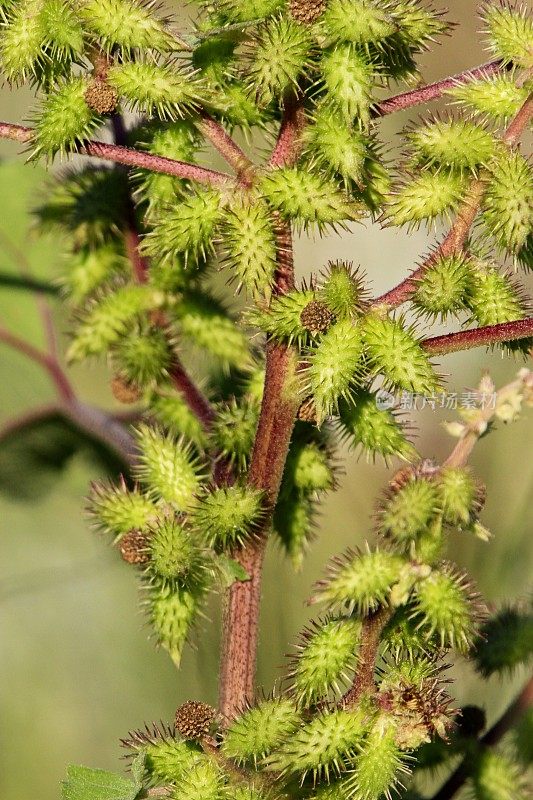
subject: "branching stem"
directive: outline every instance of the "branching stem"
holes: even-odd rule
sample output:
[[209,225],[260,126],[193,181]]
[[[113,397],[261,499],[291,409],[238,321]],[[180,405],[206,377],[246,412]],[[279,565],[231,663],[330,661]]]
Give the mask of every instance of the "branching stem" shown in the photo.
[[358,664],[352,685],[342,698],[341,703],[342,707],[350,707],[356,705],[362,695],[375,689],[374,675],[381,636],[384,628],[390,619],[393,613],[389,607],[383,607],[376,612],[367,616],[362,622],[361,644],[358,655]]
[[495,60],[446,78],[406,92],[387,98],[376,105],[373,112],[373,117],[381,117],[441,98],[447,91],[461,84],[465,84],[480,78],[485,78],[502,70],[503,65],[500,60]]
[[[487,177],[479,177],[472,180],[466,196],[459,209],[455,220],[447,235],[442,242],[420,266],[409,276],[392,289],[376,299],[373,304],[374,307],[386,306],[390,308],[395,308],[407,301],[415,290],[417,282],[431,265],[438,259],[462,251],[478,213],[487,185]],[[528,98],[510,124],[502,137],[502,141],[510,147],[515,146],[526,129],[533,115],[533,93]]]
[[429,338],[422,340],[421,344],[429,355],[441,355],[482,346],[487,346],[503,342],[533,337],[533,316],[524,319],[457,332]]
[[[116,163],[187,179],[214,186],[224,186],[231,185],[234,181],[231,175],[185,162],[151,154],[122,146],[90,140],[83,143],[78,150],[81,154],[106,160]],[[3,122],[0,125],[0,137],[24,143],[31,142],[34,133],[32,128]]]

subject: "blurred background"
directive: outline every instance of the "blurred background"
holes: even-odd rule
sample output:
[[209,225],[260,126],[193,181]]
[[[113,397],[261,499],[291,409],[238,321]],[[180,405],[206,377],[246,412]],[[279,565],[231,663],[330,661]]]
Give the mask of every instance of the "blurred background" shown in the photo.
[[[101,537],[91,532],[83,514],[88,483],[101,473],[95,459],[84,452],[73,455],[60,475],[43,475],[30,471],[15,478],[11,491],[0,493],[0,701],[2,709],[0,783],[1,800],[37,797],[41,800],[56,800],[67,762],[116,769],[120,737],[147,721],[172,719],[176,706],[189,697],[215,703],[220,610],[216,602],[178,674],[167,655],[152,648],[139,608],[135,576]],[[489,603],[526,596],[531,587],[533,556],[533,417],[533,412],[505,430],[500,427],[478,445],[471,463],[488,488],[488,501],[482,520],[495,534],[490,545],[457,536],[451,542],[451,556],[472,574]],[[284,653],[310,614],[304,603],[327,558],[372,536],[371,515],[378,494],[392,470],[346,453],[345,471],[339,491],[326,499],[315,541],[301,574],[295,574],[276,548],[269,549],[265,574],[258,681],[268,690],[281,674]],[[3,142],[0,147],[0,272],[15,273],[29,266],[34,277],[49,280],[57,276],[61,243],[54,239],[38,240],[31,228],[30,210],[46,192],[47,176],[42,166],[24,166],[19,146]],[[434,240],[439,231],[410,234],[358,224],[350,234],[298,241],[296,255],[300,276],[321,268],[329,258],[345,258],[363,266],[378,294],[407,273]],[[479,34],[475,0],[448,0],[449,17],[461,26],[421,62],[423,75],[428,82],[488,60]],[[0,345],[0,425],[32,407],[52,401],[54,394],[46,376],[28,360]],[[460,392],[476,385],[483,370],[488,368],[498,385],[510,380],[522,364],[479,350],[442,359],[440,370],[448,376],[448,390]],[[522,674],[481,686],[465,661],[455,666],[457,700],[485,704],[490,721],[499,714],[524,678]],[[42,337],[34,297],[14,289],[0,287],[0,323],[39,345]],[[440,425],[447,413],[426,410],[413,414],[420,451],[425,457],[444,458],[454,443]],[[104,366],[69,370],[81,398],[116,411]],[[23,123],[33,99],[28,91],[3,88],[0,95],[0,119]],[[400,115],[381,125],[384,141],[408,121]],[[58,330],[67,337],[69,322],[52,300]],[[189,6],[182,14],[184,20],[195,12]]]

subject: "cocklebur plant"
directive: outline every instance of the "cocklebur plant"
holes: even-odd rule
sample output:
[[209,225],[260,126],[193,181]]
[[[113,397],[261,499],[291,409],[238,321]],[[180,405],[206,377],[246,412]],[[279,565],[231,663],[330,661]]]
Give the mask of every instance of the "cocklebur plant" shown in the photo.
[[[35,216],[42,231],[60,231],[66,246],[62,290],[73,319],[68,361],[107,358],[114,397],[132,407],[132,431],[81,404],[55,356],[30,349],[2,328],[0,338],[39,361],[55,380],[64,413],[120,451],[129,469],[115,482],[94,484],[89,501],[91,519],[139,576],[144,607],[156,643],[178,664],[211,591],[225,594],[219,710],[193,700],[180,707],[172,724],[147,725],[125,738],[135,781],[72,767],[63,788],[64,798],[106,798],[105,780],[119,797],[168,796],[178,800],[309,798],[339,800],[419,797],[419,775],[433,765],[450,771],[435,798],[449,800],[467,782],[477,800],[525,798],[524,762],[532,761],[526,721],[506,750],[499,746],[502,736],[531,704],[531,681],[500,722],[484,733],[480,709],[454,709],[447,668],[456,655],[471,657],[481,679],[528,662],[533,651],[531,610],[525,601],[490,613],[470,578],[447,559],[450,532],[490,539],[480,519],[485,490],[466,462],[476,441],[498,422],[510,422],[533,401],[533,374],[526,368],[498,392],[486,375],[477,389],[478,404],[447,425],[457,444],[442,465],[418,453],[394,399],[401,393],[437,397],[445,390],[433,357],[484,345],[527,354],[533,344],[533,319],[519,272],[533,267],[533,170],[521,142],[533,119],[533,17],[524,2],[486,2],[480,10],[481,30],[493,61],[427,87],[421,84],[417,57],[452,28],[443,12],[417,0],[234,0],[200,4],[192,30],[181,34],[152,0],[2,0],[0,67],[7,85],[30,84],[38,94],[30,128],[0,122],[0,136],[25,143],[28,157],[53,162],[75,153],[102,160],[57,173]],[[404,460],[376,505],[373,542],[336,558],[309,598],[323,613],[303,632],[288,659],[283,682],[262,696],[254,682],[262,563],[267,540],[272,536],[298,568],[311,544],[320,498],[337,486],[339,440],[371,457]],[[446,221],[450,231],[400,284],[374,299],[363,267],[342,261],[315,265],[300,285],[294,278],[292,233],[339,229],[360,221],[410,228]],[[399,157],[391,160],[380,137],[379,119],[437,98],[447,100],[446,110],[405,127]],[[221,296],[213,275],[217,269],[241,297],[240,306]],[[455,322],[458,331],[427,337],[420,324]],[[205,165],[207,145],[225,159],[231,174]],[[232,138],[235,130],[245,132],[252,158]],[[389,85],[412,87],[388,97]],[[91,137],[110,132],[114,143]],[[264,139],[274,144],[265,158]]]

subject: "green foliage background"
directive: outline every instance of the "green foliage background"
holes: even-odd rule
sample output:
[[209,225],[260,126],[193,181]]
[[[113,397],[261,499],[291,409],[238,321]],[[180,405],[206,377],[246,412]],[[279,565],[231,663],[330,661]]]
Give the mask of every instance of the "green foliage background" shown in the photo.
[[[206,623],[195,652],[188,649],[179,676],[165,653],[155,653],[137,610],[135,578],[103,540],[91,533],[82,515],[89,481],[101,472],[86,451],[71,458],[59,479],[39,471],[19,476],[32,498],[23,502],[0,493],[0,698],[2,721],[0,733],[0,794],[3,800],[37,797],[46,800],[59,797],[59,783],[68,761],[115,769],[119,737],[146,720],[171,719],[176,705],[189,697],[216,702],[218,606],[212,609],[213,626]],[[504,431],[498,431],[478,445],[472,464],[489,489],[483,520],[496,535],[489,550],[478,540],[454,540],[454,558],[472,573],[489,602],[518,598],[531,590],[533,507],[533,426],[525,418]],[[295,575],[273,548],[266,566],[259,681],[270,688],[290,642],[308,617],[304,602],[326,559],[346,546],[360,544],[371,532],[370,516],[378,492],[389,472],[384,466],[367,464],[351,455],[339,491],[326,499],[316,541],[302,574]],[[34,276],[49,280],[59,272],[60,242],[36,240],[26,211],[47,191],[45,170],[12,160],[18,147],[2,143],[0,153],[6,159],[0,166],[0,272],[18,272],[16,251],[23,251]],[[427,234],[356,227],[356,236],[334,237],[298,243],[296,254],[301,275],[320,267],[330,258],[344,258],[364,265],[378,293],[407,272],[427,246]],[[45,375],[37,367],[2,346],[0,353],[0,425],[27,408],[52,401],[54,395]],[[430,80],[487,60],[475,38],[477,0],[449,0],[450,17],[462,23],[452,39],[426,57],[425,79]],[[448,384],[451,392],[475,385],[483,368],[489,368],[498,385],[512,378],[519,366],[495,354],[475,351],[446,358],[442,370],[453,375]],[[37,343],[41,334],[34,299],[18,290],[0,288],[0,317],[4,325]],[[501,711],[524,675],[480,687],[465,663],[457,687],[458,701],[486,703],[491,720]],[[448,452],[452,441],[437,424],[448,415],[427,410],[414,414],[422,454],[440,459]],[[82,398],[114,408],[104,367],[74,368],[73,380]],[[28,106],[28,93],[1,90],[0,117],[17,122]],[[68,320],[57,310],[58,329],[68,332]],[[386,124],[399,129],[407,120],[399,116]]]

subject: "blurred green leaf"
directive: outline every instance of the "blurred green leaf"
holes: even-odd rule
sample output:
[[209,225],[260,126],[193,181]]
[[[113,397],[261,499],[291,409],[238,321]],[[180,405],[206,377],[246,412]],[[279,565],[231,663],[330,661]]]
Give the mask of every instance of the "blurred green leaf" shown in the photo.
[[144,754],[140,753],[132,765],[133,780],[126,778],[121,775],[103,770],[71,765],[67,767],[67,780],[62,783],[62,800],[135,800],[142,788],[142,779],[144,760]]
[[91,461],[105,474],[116,475],[126,468],[118,456],[101,442],[79,428],[55,408],[46,408],[35,413],[21,418],[8,425],[0,435],[0,492],[19,500],[34,501],[42,497],[51,490],[72,457],[76,454],[80,453]]

